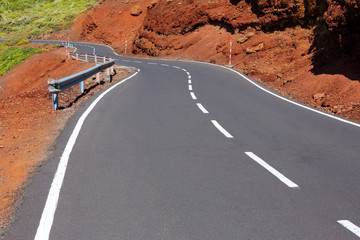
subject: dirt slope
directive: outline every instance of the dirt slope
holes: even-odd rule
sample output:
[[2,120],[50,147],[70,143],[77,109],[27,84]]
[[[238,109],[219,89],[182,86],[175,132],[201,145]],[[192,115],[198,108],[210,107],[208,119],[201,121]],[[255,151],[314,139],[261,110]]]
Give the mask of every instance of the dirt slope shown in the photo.
[[[229,65],[230,41],[232,39],[232,63],[233,67],[283,94],[323,110],[360,121],[360,2],[355,0],[185,0],[102,0],[85,14],[78,17],[76,23],[66,31],[44,37],[48,38],[103,43],[111,45],[120,53],[136,55],[178,59],[190,59]],[[40,161],[49,153],[49,147],[65,123],[67,118],[75,110],[68,108],[57,112],[53,112],[46,84],[47,78],[61,78],[89,67],[89,65],[65,58],[64,48],[31,57],[0,79],[0,196],[0,226],[9,222],[8,216],[14,210],[13,206],[28,176],[32,175]],[[78,89],[74,89],[64,94],[67,98],[60,98],[60,105],[69,106],[74,104],[72,97],[78,96]]]
[[229,64],[230,38],[232,42],[232,66],[244,73],[283,94],[323,110],[360,121],[360,81],[359,33],[360,20],[359,3],[355,0],[267,0],[210,0],[206,1],[192,0],[125,0],[121,1],[111,0],[101,0],[98,5],[79,18],[74,26],[65,33],[61,33],[50,37],[63,37],[70,36],[70,40],[98,42],[112,45],[119,53],[124,54],[126,40],[128,43],[127,54],[167,58],[200,60],[225,65]]
[[[55,50],[49,45],[50,51],[35,55],[22,62],[0,78],[0,154],[1,158],[0,165],[0,235],[11,220],[12,213],[16,210],[16,206],[21,203],[21,194],[28,180],[37,170],[44,160],[51,155],[51,147],[70,116],[74,113],[83,101],[111,84],[110,82],[103,82],[99,83],[91,80],[85,81],[85,93],[81,95],[78,84],[59,94],[59,105],[62,110],[53,111],[51,96],[47,86],[47,79],[59,79],[76,73],[94,66],[95,64],[82,62],[66,58],[66,50],[63,48]],[[128,70],[118,70],[112,81],[115,82],[128,75]]]
[[65,49],[59,49],[36,55],[24,61],[5,75],[0,78],[0,151],[1,158],[0,165],[0,197],[0,226],[7,222],[9,214],[13,209],[12,207],[26,179],[30,176],[40,160],[44,159],[50,146],[66,122],[66,116],[70,114],[71,110],[56,112],[52,110],[51,98],[46,83],[49,78],[59,78],[76,73],[77,71],[85,69],[92,65],[88,63],[81,63],[77,61],[65,59]]

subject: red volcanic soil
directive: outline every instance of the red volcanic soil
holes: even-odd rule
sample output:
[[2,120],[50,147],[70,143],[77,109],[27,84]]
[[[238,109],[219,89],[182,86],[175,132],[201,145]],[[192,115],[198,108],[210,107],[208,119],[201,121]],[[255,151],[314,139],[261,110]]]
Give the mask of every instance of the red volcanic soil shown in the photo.
[[52,110],[51,97],[47,88],[47,80],[50,78],[58,79],[65,76],[70,75],[87,68],[93,64],[83,63],[70,59],[65,58],[65,49],[57,49],[35,55],[22,62],[17,66],[0,78],[0,153],[1,157],[0,166],[0,174],[1,178],[0,191],[0,225],[3,226],[6,222],[18,195],[25,181],[32,173],[41,160],[46,158],[48,149],[55,139],[66,122],[66,116],[70,114],[71,110],[61,111],[56,112]]
[[[136,56],[195,60],[225,65],[229,65],[230,40],[232,40],[232,67],[287,96],[319,109],[358,121],[360,121],[360,27],[360,3],[356,0],[244,0],[115,0],[100,0],[97,5],[77,18],[75,24],[68,30],[46,36],[43,38],[101,43],[113,46],[118,53]],[[66,122],[67,117],[71,115],[82,100],[87,98],[107,84],[96,87],[92,92],[75,101],[78,94],[78,86],[63,93],[60,97],[60,105],[66,109],[56,112],[52,110],[51,98],[46,83],[49,78],[60,79],[92,65],[65,58],[64,48],[32,56],[0,78],[0,157],[0,224],[3,228],[8,222],[15,205],[20,203],[19,197],[27,178],[35,172],[41,161],[51,154],[49,148]],[[94,83],[86,83],[86,87],[93,89]]]
[[54,38],[65,38],[70,35],[70,40],[94,42],[112,45],[118,53],[125,54],[125,42],[128,42],[127,54],[143,56],[178,59],[190,59],[226,65],[229,63],[230,39],[232,40],[232,64],[234,68],[284,95],[325,111],[358,121],[360,121],[360,62],[358,58],[358,51],[349,51],[360,48],[355,39],[360,39],[356,22],[359,18],[358,2],[350,0],[292,1],[258,1],[216,0],[202,1],[188,0],[184,1],[176,0],[101,0],[98,5],[79,17],[73,27],[64,32],[49,37]]
[[[80,94],[78,84],[59,94],[59,106],[64,109],[54,112],[47,84],[48,79],[59,79],[76,73],[94,66],[94,63],[86,63],[66,58],[66,48],[54,49],[48,45],[48,52],[38,54],[26,59],[0,78],[0,154],[1,158],[0,165],[0,229],[4,230],[11,220],[10,218],[17,205],[21,204],[21,193],[26,185],[26,180],[33,175],[44,160],[51,155],[50,148],[70,117],[85,99],[89,98],[97,92],[111,84],[107,82],[101,84],[90,80],[85,81],[85,94]],[[128,74],[125,70],[118,70],[112,82],[117,81]]]

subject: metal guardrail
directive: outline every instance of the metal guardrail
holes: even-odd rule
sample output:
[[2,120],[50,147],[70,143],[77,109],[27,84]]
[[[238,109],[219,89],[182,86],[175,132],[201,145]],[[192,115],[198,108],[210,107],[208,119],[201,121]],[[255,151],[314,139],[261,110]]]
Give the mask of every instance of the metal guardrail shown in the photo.
[[[97,58],[103,60],[104,63],[95,66],[89,69],[59,80],[55,80],[51,79],[48,82],[49,90],[52,95],[52,99],[53,105],[54,110],[58,110],[58,94],[62,91],[76,84],[80,83],[80,90],[83,94],[84,90],[84,80],[89,78],[96,74],[97,81],[100,81],[100,72],[107,69],[107,75],[113,74],[113,66],[115,63],[115,61],[110,59],[109,60],[104,57],[101,57],[89,55],[84,55],[84,61],[89,61],[88,56],[94,57],[95,62],[97,62]],[[78,60],[82,60],[80,54],[75,54],[75,58]],[[111,67],[111,73],[109,72]],[[74,54],[71,55],[74,57]]]

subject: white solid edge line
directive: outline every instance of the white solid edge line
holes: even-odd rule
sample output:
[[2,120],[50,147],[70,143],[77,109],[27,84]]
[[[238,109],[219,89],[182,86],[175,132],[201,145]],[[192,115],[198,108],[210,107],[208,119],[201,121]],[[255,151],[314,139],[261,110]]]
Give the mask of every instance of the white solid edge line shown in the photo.
[[192,85],[189,85],[189,90],[192,91],[193,89],[192,90]]
[[347,220],[338,220],[337,222],[347,229],[353,233],[357,236],[360,237],[360,228],[351,222]]
[[215,120],[211,120],[211,121],[216,128],[228,138],[233,138],[233,136],[227,131]]
[[[303,108],[317,113],[330,118],[355,126],[360,128],[360,124],[343,119],[337,116],[326,113],[321,111],[298,103],[281,96],[274,93],[264,88],[253,81],[243,74],[233,69],[229,68],[228,67],[210,63],[197,61],[181,60],[180,59],[181,62],[198,63],[219,67],[232,71],[242,77],[255,86],[264,91],[276,97],[293,104],[295,105]],[[122,57],[124,57],[118,54],[117,54],[111,46],[100,44],[91,43],[92,45],[96,45],[109,48],[113,51],[115,55]],[[80,43],[82,42],[71,42],[73,44]],[[88,44],[90,43],[85,43]],[[165,60],[167,59],[162,59]]]
[[205,109],[201,103],[197,103],[197,105],[201,111],[205,114],[206,114],[210,113]]
[[262,90],[274,96],[287,102],[291,103],[295,105],[303,108],[317,113],[330,118],[349,124],[360,128],[360,124],[355,123],[348,120],[343,119],[334,115],[329,114],[312,108],[293,101],[277,94],[270,91],[259,85],[253,81],[243,74],[235,70],[224,66],[216,65],[215,65],[226,69],[234,72],[235,73],[239,75],[252,84]]
[[136,73],[115,84],[97,97],[79,119],[69,139],[62,155],[59,163],[52,183],[50,189],[43,212],[40,221],[34,240],[45,240],[49,239],[50,231],[53,223],[54,217],[58,202],[60,192],[64,178],[67,166],[71,152],[85,120],[89,114],[94,108],[97,104],[106,94],[119,85],[125,82],[139,73],[139,68]]
[[281,181],[291,188],[298,189],[299,187],[298,185],[286,177],[274,168],[268,164],[263,160],[251,152],[245,152],[245,154],[246,154],[256,162],[259,164],[275,176]]
[[197,98],[193,92],[190,92],[190,94],[192,98],[192,99],[196,100]]

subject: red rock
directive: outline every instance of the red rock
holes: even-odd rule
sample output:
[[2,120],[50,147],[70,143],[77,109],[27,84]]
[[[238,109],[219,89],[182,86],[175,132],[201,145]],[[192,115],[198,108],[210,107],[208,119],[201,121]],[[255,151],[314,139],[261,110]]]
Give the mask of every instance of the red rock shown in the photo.
[[140,6],[138,5],[136,5],[132,7],[130,11],[130,14],[133,16],[139,16],[142,12],[142,10]]

